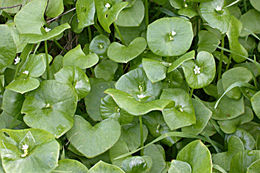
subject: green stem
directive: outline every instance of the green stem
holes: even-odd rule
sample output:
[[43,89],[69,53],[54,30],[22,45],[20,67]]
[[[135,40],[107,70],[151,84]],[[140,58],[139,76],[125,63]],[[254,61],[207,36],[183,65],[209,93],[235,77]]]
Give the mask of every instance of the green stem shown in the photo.
[[49,64],[48,53],[48,48],[47,41],[43,42],[45,43],[45,51],[46,65],[47,79],[48,81],[50,78]]
[[194,89],[192,88],[191,87],[190,93],[190,97],[192,97]]
[[[218,79],[219,81],[221,77],[222,65],[224,53],[224,51],[222,48],[221,53],[221,54],[218,66]],[[225,44],[224,46],[224,40],[225,36],[222,37],[221,47],[224,48]]]
[[113,23],[115,29],[118,34],[121,41],[125,46],[125,42],[119,30],[119,29],[115,23]]
[[89,41],[90,43],[92,39],[92,35],[90,26],[89,25],[88,30]]
[[244,4],[245,11],[246,13],[248,9],[247,8],[247,0],[244,0],[243,2]]
[[54,39],[54,43],[62,50],[66,53],[68,51],[63,47],[62,47],[58,41]]
[[[145,146],[144,145],[143,136],[143,129],[142,116],[139,116],[140,130],[140,139],[141,147]],[[144,150],[142,149],[140,153],[141,153],[142,156],[144,154]]]
[[96,23],[92,26],[94,26],[96,28],[99,33],[105,35],[105,34],[100,26]]
[[227,71],[228,70],[231,63],[232,58],[231,54],[230,54],[227,64],[225,71]]
[[145,0],[145,22],[147,28],[149,24],[149,5],[148,0]]

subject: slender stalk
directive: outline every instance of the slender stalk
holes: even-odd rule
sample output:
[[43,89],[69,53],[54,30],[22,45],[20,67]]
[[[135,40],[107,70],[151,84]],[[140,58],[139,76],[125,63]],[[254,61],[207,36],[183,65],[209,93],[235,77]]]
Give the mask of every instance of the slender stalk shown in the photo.
[[226,68],[225,72],[226,71],[228,70],[231,63],[232,56],[230,55],[232,54],[230,54]]
[[190,91],[190,97],[192,97],[194,89],[192,88]]
[[[219,81],[221,77],[222,65],[224,53],[224,51],[222,48],[221,53],[221,54],[218,66],[218,71],[217,69],[218,73],[218,79]],[[224,46],[224,40],[225,36],[222,37],[221,47],[224,48],[225,44]]]
[[62,50],[66,53],[68,51],[63,47],[62,47],[58,41],[54,39],[54,43]]
[[90,25],[88,28],[88,33],[89,41],[90,43],[92,39],[92,35]]
[[146,28],[149,24],[149,5],[148,0],[145,0],[145,20]]
[[245,12],[249,11],[248,10],[247,5],[247,0],[244,0],[243,2],[244,4]]
[[77,9],[75,8],[73,8],[69,10],[56,17],[51,19],[46,22],[49,23],[50,23],[54,21],[67,14]]
[[104,33],[101,27],[96,23],[92,26],[94,26],[100,34],[104,34]]
[[[145,147],[144,146],[143,135],[143,127],[142,116],[139,116],[140,130],[140,138],[141,148]],[[141,153],[142,156],[144,154],[144,150],[142,149],[140,153]]]
[[45,51],[46,65],[47,79],[48,81],[50,79],[50,75],[49,66],[48,51],[48,48],[47,41],[45,41]]
[[6,7],[0,7],[0,10],[7,9],[16,8],[17,7],[21,7],[22,5],[23,4],[19,4],[17,5]]
[[125,45],[125,42],[119,30],[119,29],[115,23],[113,23],[114,25],[114,27],[120,38],[121,42]]

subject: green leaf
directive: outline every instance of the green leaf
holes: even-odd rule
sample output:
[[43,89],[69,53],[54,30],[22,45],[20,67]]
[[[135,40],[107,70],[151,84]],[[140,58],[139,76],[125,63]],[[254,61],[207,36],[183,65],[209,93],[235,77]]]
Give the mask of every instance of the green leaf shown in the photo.
[[225,0],[212,0],[214,1],[205,2],[201,3],[199,7],[202,18],[213,28],[215,28],[222,32],[222,33],[226,33],[229,29],[230,24],[231,16],[227,8],[225,8]]
[[46,11],[46,16],[52,18],[56,17],[63,13],[64,9],[63,0],[49,0],[48,3],[48,5]]
[[182,128],[182,131],[185,132],[189,132],[189,133],[198,135],[199,134],[203,131],[206,126],[212,115],[212,114],[211,110],[204,105],[199,99],[193,99],[192,102],[193,105],[195,110],[196,120],[196,124]]
[[[236,67],[229,70],[224,73],[223,72],[222,79],[223,89],[226,90],[233,84],[236,82],[240,82],[247,83],[253,78],[252,74],[247,68],[243,67]],[[242,95],[239,87],[236,87],[227,92],[227,96],[234,99],[239,99],[241,96]]]
[[217,49],[217,45],[221,44],[220,43],[220,41],[216,34],[213,33],[209,31],[203,30],[202,29],[199,33],[198,51],[198,52],[202,51],[206,51],[210,53],[212,53]]
[[146,40],[142,37],[138,37],[134,39],[128,46],[122,45],[121,44],[117,42],[113,42],[108,48],[108,50],[107,54],[110,59],[116,62],[122,63],[126,63],[132,60],[142,53],[146,48],[147,44],[146,45]]
[[94,24],[95,8],[95,4],[94,0],[78,0],[76,3],[76,9],[77,17],[79,24],[78,26],[79,28],[83,28]]
[[140,25],[144,18],[145,8],[142,0],[136,0],[132,6],[128,8],[123,9],[119,14],[117,20],[115,21],[116,25],[124,27],[135,27],[140,26]]
[[153,144],[148,147],[144,149],[144,155],[146,156],[150,156],[152,159],[152,163],[153,163],[151,168],[150,173],[155,173],[162,172],[162,171],[166,166],[165,156],[165,152],[162,146],[161,145],[157,145]]
[[126,173],[123,170],[118,167],[114,165],[109,164],[102,161],[100,161],[92,167],[89,171],[88,173]]
[[[244,57],[248,57],[248,53],[246,49],[241,45],[238,39],[240,34],[242,30],[242,23],[237,19],[233,16],[232,16],[230,20],[230,26],[228,30],[227,35],[229,42],[230,49],[232,57],[233,58],[235,62],[239,63],[244,61],[247,59]],[[236,53],[233,53],[234,52]]]
[[112,81],[106,81],[98,79],[95,79],[91,78],[90,80],[91,88],[90,93],[86,96],[84,100],[85,100],[86,110],[90,117],[95,121],[100,121],[102,120],[100,111],[101,99],[101,98],[105,97],[104,91],[109,88],[114,88],[114,82]]
[[166,78],[166,74],[167,68],[163,63],[165,62],[153,59],[143,58],[142,61],[143,68],[149,80],[153,83],[155,83],[162,80]]
[[250,2],[255,9],[259,11],[260,11],[260,4],[258,0],[250,0]]
[[175,70],[176,69],[185,62],[191,60],[195,58],[195,51],[191,51],[183,55],[179,58],[174,61],[168,69],[168,73],[169,73]]
[[95,74],[96,78],[100,78],[105,80],[107,81],[111,81],[114,77],[114,73],[115,75],[117,68],[118,70],[118,64],[113,61],[112,61],[108,59],[105,59],[103,60],[98,64],[97,65],[94,69]]
[[40,83],[39,80],[32,77],[26,76],[22,76],[20,77],[19,77],[10,83],[6,88],[7,89],[23,94],[30,91],[34,90],[39,87]]
[[[71,28],[69,24],[67,23],[64,24],[60,25],[49,31],[48,32],[44,31],[43,31],[41,35],[37,34],[23,34],[20,36],[21,38],[22,39],[28,43],[35,43],[33,44],[48,40],[55,39],[55,37],[59,36],[61,34],[66,30]],[[49,29],[48,27],[47,29]]]
[[77,94],[78,94],[78,100],[79,100],[85,97],[89,93],[91,88],[89,80],[87,76],[84,72],[84,71],[77,67],[73,66],[64,66],[60,71],[55,74],[55,80],[60,81],[58,82],[64,83],[70,85],[75,89]]
[[57,166],[59,154],[59,143],[55,140],[54,136],[44,130],[36,129],[13,130],[7,129],[2,129],[0,132],[0,140],[2,141],[0,144],[0,150],[2,162],[3,167],[6,173],[17,172],[15,173],[34,172],[43,173],[47,173],[53,170]]
[[172,130],[191,125],[196,123],[196,121],[195,112],[193,107],[191,98],[190,98],[188,93],[182,89],[178,88],[173,88],[175,89],[164,89],[161,95],[160,99],[166,99],[171,100],[175,103],[174,105],[170,105],[164,108],[162,112],[163,114],[164,119],[166,123],[169,127]]
[[20,114],[22,106],[24,100],[24,96],[22,94],[6,89],[3,95],[2,105],[1,108],[2,110],[10,115],[15,117],[18,114]]
[[63,65],[66,66],[76,66],[82,69],[90,68],[91,67],[98,63],[99,59],[99,57],[94,53],[93,53],[86,55],[85,54],[82,50],[80,45],[78,45],[78,46],[66,53],[63,59]]
[[236,136],[240,138],[243,143],[245,149],[248,150],[253,150],[255,148],[256,144],[256,142],[254,138],[250,133],[243,129],[239,128],[238,128],[235,133],[232,134],[227,136],[227,138],[230,138],[232,136]]
[[260,101],[260,92],[257,92],[251,99],[251,101],[252,107],[257,117],[260,118],[260,107],[259,109]]
[[202,88],[210,84],[213,80],[215,76],[216,70],[216,66],[215,61],[213,55],[207,52],[203,51],[202,51],[200,52],[199,52],[195,61],[194,60],[190,60],[183,63],[182,66],[186,80],[186,81],[191,88],[197,89]]
[[176,17],[172,17],[170,18],[167,17],[156,20],[148,26],[147,33],[147,39],[148,45],[151,51],[156,54],[162,56],[177,56],[185,53],[190,47],[193,39],[193,35],[192,26],[188,19],[180,18]]
[[67,136],[72,145],[81,153],[88,158],[93,158],[103,153],[112,147],[118,140],[121,134],[121,129],[120,124],[116,121],[112,119],[110,119],[104,120],[94,126],[93,126],[87,121],[83,118],[79,116],[75,116],[74,124],[73,128],[67,133]]
[[52,173],[64,172],[75,173],[88,173],[88,171],[87,167],[80,162],[75,160],[69,159],[62,159],[64,160],[59,160],[58,165],[55,169],[55,170],[52,171]]
[[124,109],[125,110],[129,113],[136,116],[143,115],[149,112],[157,110],[162,111],[167,105],[171,103],[171,101],[169,100],[159,99],[161,100],[155,100],[148,102],[141,102],[135,99],[134,97],[127,93],[120,90],[114,89],[108,89],[104,92],[107,94],[111,96],[120,108]]
[[233,119],[221,121],[218,121],[218,123],[220,126],[221,130],[228,134],[233,133],[235,132],[240,125],[251,121],[252,120],[254,116],[252,111],[250,107],[246,106],[245,109],[245,113],[244,113]]
[[108,0],[110,1],[104,0],[95,0],[95,4],[97,12],[97,16],[99,21],[101,25],[104,29],[105,31],[109,33],[111,32],[109,26],[116,21],[120,12],[128,5],[128,2],[122,2],[115,0]]
[[232,136],[227,140],[228,142],[228,151],[220,153],[214,154],[213,157],[213,163],[216,164],[220,166],[227,171],[231,170],[230,169],[230,163],[233,157],[239,152],[244,150],[244,147],[242,141],[236,136]]
[[92,39],[90,43],[89,48],[90,51],[95,53],[98,54],[105,54],[110,44],[110,41],[108,37],[104,35],[98,35]]
[[247,169],[247,173],[257,173],[260,169],[260,159],[257,160],[250,165]]
[[44,16],[45,9],[47,5],[47,0],[33,0],[24,6],[22,8],[15,16],[14,19],[15,24],[20,34],[35,34],[42,35],[41,28],[45,23]]
[[65,133],[72,127],[73,123],[73,117],[76,109],[77,101],[77,96],[72,87],[68,85],[52,80],[43,81],[38,89],[26,95],[24,103],[22,109],[22,111],[25,115],[23,119],[26,124],[30,127],[38,128],[46,130],[55,135],[57,138],[61,136]]
[[1,71],[8,66],[12,64],[16,55],[16,46],[13,38],[12,35],[11,31],[7,25],[1,24],[0,27],[0,62],[0,71]]
[[171,163],[170,167],[168,171],[168,173],[192,173],[192,169],[190,165],[186,162],[176,160],[172,160]]
[[143,69],[141,68],[137,68],[133,70],[132,70],[125,74],[120,77],[116,83],[115,88],[116,86],[116,89],[123,91],[129,94],[135,98],[137,100],[144,102],[146,102],[154,100],[159,97],[161,90],[162,86],[161,83],[157,82],[158,83],[152,83],[147,77]]
[[111,96],[105,96],[105,97],[101,99],[100,110],[101,115],[103,119],[111,118],[112,119],[118,120],[120,123],[121,124],[127,124],[132,122],[133,118],[133,116],[125,111],[125,110],[119,108],[118,106]]
[[197,140],[196,140],[192,142],[191,142],[187,145],[179,152],[177,156],[177,160],[183,161],[189,163],[192,168],[192,173],[211,173],[212,171],[212,163],[210,151],[208,149],[201,141]]
[[137,156],[133,156],[135,157],[130,157],[126,159],[122,162],[122,169],[127,173],[148,173],[152,166],[152,159],[150,157],[146,156],[141,156],[143,157]]
[[259,20],[260,20],[260,13],[257,11],[253,9],[250,10],[246,13],[242,15],[240,21],[242,22],[243,28],[242,33],[241,31],[240,36],[244,37],[250,35],[251,33],[258,34],[260,33],[260,26],[258,22],[255,22]]

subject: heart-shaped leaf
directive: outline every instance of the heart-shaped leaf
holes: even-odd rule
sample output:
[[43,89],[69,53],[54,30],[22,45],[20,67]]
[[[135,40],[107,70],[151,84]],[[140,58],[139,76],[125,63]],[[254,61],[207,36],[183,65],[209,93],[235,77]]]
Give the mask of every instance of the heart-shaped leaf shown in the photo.
[[218,44],[219,46],[220,42],[220,41],[218,37],[215,33],[209,31],[201,30],[199,33],[198,51],[198,52],[203,51],[208,51],[206,52],[213,53],[216,49]]
[[152,23],[148,26],[147,33],[147,39],[148,45],[152,52],[158,55],[163,56],[177,56],[183,54],[190,48],[193,39],[193,35],[192,26],[188,19],[174,17],[168,18],[165,17],[157,20]]
[[231,170],[230,169],[230,164],[232,157],[238,153],[239,152],[244,150],[244,147],[242,141],[238,138],[239,137],[233,136],[228,139],[228,151],[220,153],[214,154],[213,157],[213,163],[218,165],[225,169],[227,171]]
[[120,123],[121,124],[127,124],[132,122],[133,118],[133,116],[122,109],[121,110],[111,96],[105,96],[105,97],[101,99],[100,110],[101,115],[103,119],[111,118],[114,119],[118,120]]
[[89,171],[88,173],[125,173],[122,169],[114,165],[109,164],[102,161],[100,161],[92,167]]
[[93,126],[87,121],[83,118],[79,116],[75,116],[74,124],[73,128],[67,133],[67,136],[72,145],[81,153],[88,158],[92,158],[97,156],[103,153],[112,147],[118,140],[121,134],[121,129],[120,124],[116,121],[112,119],[107,119],[102,121],[94,126]]
[[[44,31],[43,31],[41,35],[37,34],[25,34],[21,35],[21,39],[22,39],[28,43],[37,43],[48,40],[53,39],[61,34],[66,30],[71,28],[69,24],[67,23],[60,25],[49,31],[48,32]],[[46,30],[49,29],[48,27]]]
[[32,0],[34,1],[30,1],[29,3],[22,7],[22,9],[15,15],[14,20],[16,27],[18,30],[20,34],[35,34],[42,35],[41,28],[45,23],[44,16],[45,9],[47,5],[47,1],[45,0]]
[[38,89],[34,91],[29,93],[26,97],[22,109],[22,113],[25,113],[24,121],[28,126],[43,129],[53,134],[57,137],[59,137],[68,131],[72,127],[73,123],[73,117],[76,109],[77,101],[77,96],[75,92],[71,86],[52,80],[43,81]]
[[183,127],[191,125],[196,123],[195,111],[194,110],[192,103],[192,101],[188,94],[183,89],[177,88],[173,88],[175,89],[164,89],[161,95],[160,99],[167,99],[171,100],[176,104],[167,106],[162,112],[164,117],[164,119],[167,124],[171,130],[177,129]]
[[114,77],[114,73],[115,75],[117,68],[118,70],[118,64],[115,62],[108,59],[105,59],[101,61],[94,69],[95,74],[96,78],[100,78],[105,80],[107,81],[111,81]]
[[88,173],[88,171],[87,167],[80,162],[76,160],[68,159],[62,159],[64,160],[59,160],[58,165],[52,173],[62,172],[77,173]]
[[59,16],[62,12],[63,14],[64,8],[63,0],[49,0],[48,3],[48,5],[46,11],[46,16],[51,17],[53,18]]
[[246,106],[245,109],[245,113],[244,113],[238,117],[237,117],[233,119],[221,121],[218,121],[218,123],[220,126],[221,130],[228,134],[234,133],[240,125],[251,121],[252,120],[254,116],[252,110],[251,111],[250,107]]
[[197,140],[191,142],[187,145],[179,152],[177,156],[177,160],[183,161],[189,163],[192,168],[192,172],[195,173],[208,173],[212,172],[212,163],[210,151],[208,149],[201,141]]
[[154,100],[158,97],[161,91],[162,86],[161,83],[157,82],[158,83],[152,83],[147,77],[143,69],[141,68],[137,68],[133,70],[132,70],[125,74],[121,76],[118,80],[115,85],[116,89],[123,91],[129,94],[135,98],[137,100],[144,102],[146,102]]
[[215,62],[213,55],[207,52],[203,51],[201,52],[199,52],[195,61],[192,60],[184,62],[182,66],[186,80],[188,84],[191,88],[197,89],[202,88],[210,84],[213,80],[215,76],[216,71],[216,67]]
[[[223,89],[226,90],[234,83],[237,82],[244,82],[246,83],[253,79],[252,73],[246,68],[244,67],[236,67],[229,70],[224,73],[223,72],[222,79]],[[242,95],[239,87],[235,87],[226,94],[229,97],[235,99],[239,99],[241,96]]]
[[32,77],[26,76],[25,77],[24,75],[19,77],[9,84],[6,88],[19,93],[23,94],[27,92],[31,91],[39,87],[40,84],[39,80]]
[[125,110],[129,113],[136,116],[143,115],[152,111],[158,110],[161,111],[169,104],[172,102],[169,100],[162,99],[150,101],[151,102],[141,102],[135,99],[134,97],[127,93],[120,90],[114,89],[108,89],[104,92],[107,94],[111,96],[120,108],[121,108]]
[[186,162],[181,161],[177,160],[172,160],[171,163],[170,167],[168,171],[168,173],[178,173],[176,172],[183,173],[192,173],[192,169],[190,165]]
[[79,23],[78,26],[79,28],[83,28],[88,26],[94,24],[95,8],[95,4],[94,0],[78,0],[76,3],[76,8],[77,18]]
[[56,167],[58,162],[59,152],[59,143],[55,139],[53,135],[43,130],[37,129],[12,130],[9,129],[2,129],[0,132],[0,140],[2,141],[0,144],[0,151],[2,162],[3,167],[6,173],[17,172],[15,173],[34,172],[39,172],[43,173],[52,171]]
[[85,97],[90,92],[90,88],[91,88],[89,80],[87,76],[84,72],[84,71],[77,67],[69,66],[64,66],[60,71],[55,74],[55,79],[60,82],[63,83],[70,85],[72,85],[76,91],[78,95],[78,98],[79,100]]
[[97,16],[99,21],[101,25],[104,29],[105,31],[109,33],[111,32],[109,26],[116,21],[120,12],[128,5],[128,2],[119,1],[115,0],[108,0],[110,1],[104,0],[95,0],[95,4],[97,12]]
[[89,48],[90,51],[95,53],[98,54],[105,54],[110,44],[110,41],[108,37],[104,35],[99,35],[95,37],[94,37],[90,43]]
[[260,118],[260,106],[259,108],[260,102],[260,92],[257,92],[251,99],[252,106],[255,113],[258,118]]
[[219,30],[223,33],[225,33],[227,32],[229,28],[231,15],[230,14],[228,9],[226,8],[225,7],[225,0],[212,0],[214,1],[205,2],[201,3],[199,8],[201,13],[202,18],[213,28],[215,28]]
[[133,156],[135,157],[130,157],[126,159],[122,162],[122,169],[127,173],[148,173],[152,166],[152,159],[150,157],[146,156],[141,156],[143,157],[137,156]]
[[248,53],[246,49],[241,45],[238,39],[240,34],[242,30],[242,24],[238,19],[233,16],[230,19],[230,25],[227,34],[228,39],[232,57],[234,60],[235,61],[238,63],[245,61],[247,59],[244,57],[248,57]]
[[14,59],[16,55],[16,46],[14,41],[10,30],[8,26],[6,25],[0,25],[0,45],[0,71],[1,71],[9,65],[11,65],[12,64]]
[[182,131],[185,132],[197,135],[203,131],[203,130],[206,126],[212,115],[212,113],[209,108],[208,108],[198,99],[193,99],[192,102],[193,105],[195,110],[196,120],[196,124],[186,127],[182,128]]
[[20,114],[22,106],[24,100],[24,96],[22,94],[6,89],[3,95],[3,97],[1,109],[8,114],[15,117],[18,114]]
[[91,67],[98,63],[99,59],[99,57],[94,53],[93,53],[86,55],[85,54],[82,50],[80,45],[78,45],[78,46],[66,53],[63,59],[63,65],[66,66],[76,66],[82,69],[90,68]]
[[84,99],[86,107],[86,110],[90,117],[95,121],[100,121],[102,120],[100,110],[101,98],[105,97],[104,91],[109,88],[114,88],[114,82],[112,81],[105,81],[100,79],[96,79],[90,78],[91,90],[89,94]]
[[117,42],[113,42],[108,48],[108,50],[107,54],[110,59],[116,62],[122,63],[126,63],[132,60],[142,53],[146,48],[147,44],[146,45],[146,40],[142,37],[138,37],[134,39],[128,46],[122,45],[121,44]]
[[142,0],[136,0],[132,6],[128,8],[123,9],[119,14],[117,20],[115,22],[118,26],[127,27],[136,27],[140,25],[143,20],[145,11],[144,5]]

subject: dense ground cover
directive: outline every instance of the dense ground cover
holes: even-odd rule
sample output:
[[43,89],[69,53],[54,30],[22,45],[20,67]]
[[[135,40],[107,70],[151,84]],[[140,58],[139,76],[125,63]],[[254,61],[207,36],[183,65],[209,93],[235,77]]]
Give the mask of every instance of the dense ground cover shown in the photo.
[[0,173],[88,173],[212,173],[260,173],[260,66],[259,61],[260,53],[260,0],[76,0],[0,0],[0,102],[1,106],[0,125]]

